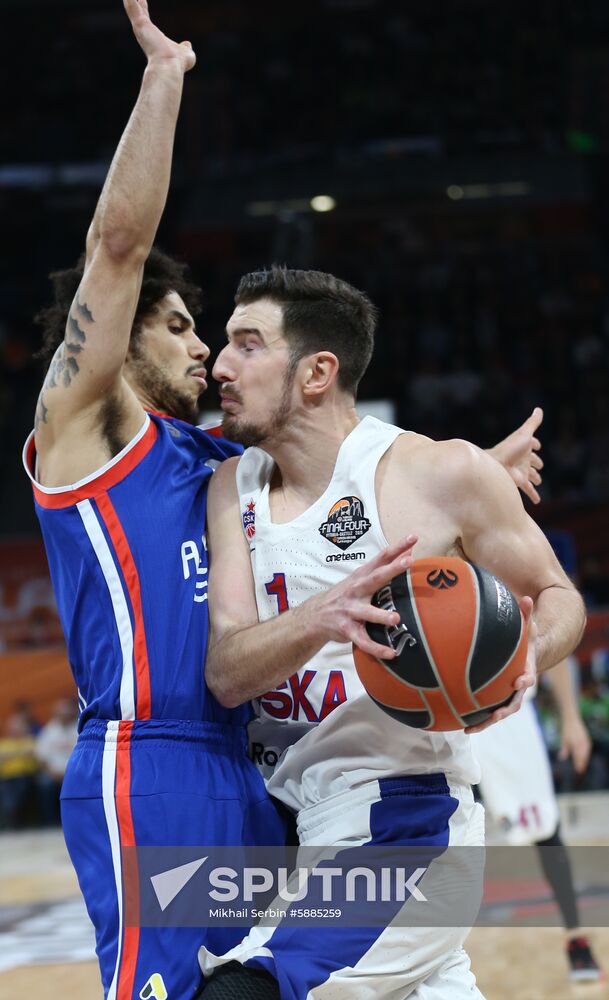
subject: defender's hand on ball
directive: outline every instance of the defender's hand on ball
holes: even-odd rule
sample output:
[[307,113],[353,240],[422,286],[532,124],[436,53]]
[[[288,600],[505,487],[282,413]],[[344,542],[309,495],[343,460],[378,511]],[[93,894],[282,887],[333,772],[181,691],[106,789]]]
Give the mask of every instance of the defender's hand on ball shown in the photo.
[[513,685],[515,693],[509,704],[496,710],[485,722],[475,726],[467,727],[464,731],[469,734],[477,733],[517,712],[521,706],[527,689],[535,685],[537,677],[535,646],[537,635],[537,626],[532,616],[534,601],[529,597],[524,597],[518,602],[527,627],[528,647],[525,668],[522,674],[516,678]]
[[332,587],[312,602],[317,624],[326,640],[342,643],[351,642],[372,656],[392,659],[397,653],[371,639],[366,629],[366,623],[374,623],[388,627],[399,625],[399,614],[373,606],[371,602],[373,595],[395,577],[409,568],[413,561],[412,550],[417,540],[417,536],[409,535],[395,544],[387,547],[366,565],[355,571],[344,581]]

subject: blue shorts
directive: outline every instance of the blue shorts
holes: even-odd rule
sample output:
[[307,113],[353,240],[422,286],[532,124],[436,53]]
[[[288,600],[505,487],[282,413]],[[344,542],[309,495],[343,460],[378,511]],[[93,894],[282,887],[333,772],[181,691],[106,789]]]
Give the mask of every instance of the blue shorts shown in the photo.
[[95,931],[104,995],[109,1000],[132,1000],[167,995],[173,1000],[191,1000],[201,979],[196,953],[203,942],[219,952],[234,946],[244,933],[241,929],[195,927],[161,928],[130,926],[123,918],[125,876],[120,849],[132,846],[267,845],[284,844],[285,829],[257,771],[246,755],[246,738],[243,728],[188,721],[156,721],[110,722],[95,719],[85,725],[68,765],[62,789],[62,820],[66,842]]

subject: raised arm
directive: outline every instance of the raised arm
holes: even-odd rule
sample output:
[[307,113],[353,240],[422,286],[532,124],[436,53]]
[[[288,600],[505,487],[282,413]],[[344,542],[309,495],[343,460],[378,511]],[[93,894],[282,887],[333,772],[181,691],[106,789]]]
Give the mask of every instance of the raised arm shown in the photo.
[[371,641],[365,629],[365,621],[374,621],[389,625],[399,623],[398,615],[372,607],[370,600],[373,593],[410,564],[409,552],[417,539],[411,536],[388,548],[368,564],[350,575],[348,579],[274,618],[259,624],[249,548],[243,534],[235,478],[236,461],[230,460],[221,465],[214,474],[208,492],[208,540],[210,564],[209,594],[210,640],[206,658],[206,680],[215,697],[225,706],[233,707],[274,688],[293,674],[329,641],[355,642],[367,652],[389,658],[387,648]]
[[142,408],[121,377],[141,285],[143,264],[149,254],[165,204],[169,183],[175,130],[181,99],[184,73],[194,66],[195,56],[189,43],[175,44],[151,23],[146,0],[123,0],[135,35],[148,61],[136,105],[116,151],[86,240],[86,263],[83,278],[69,313],[65,336],[52,361],[40,395],[36,415],[36,445],[47,486],[58,474],[58,464],[65,475],[69,464],[75,477],[86,474],[88,455],[108,402],[114,400],[123,432],[130,437],[142,423]]

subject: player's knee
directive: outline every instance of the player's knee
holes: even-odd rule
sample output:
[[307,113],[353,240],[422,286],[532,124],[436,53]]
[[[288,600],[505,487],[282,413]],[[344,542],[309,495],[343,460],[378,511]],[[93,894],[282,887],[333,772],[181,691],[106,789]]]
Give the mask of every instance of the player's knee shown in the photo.
[[262,970],[246,968],[238,962],[230,962],[218,969],[205,983],[202,989],[193,1000],[213,1000],[280,1000],[279,988],[276,980],[268,973]]

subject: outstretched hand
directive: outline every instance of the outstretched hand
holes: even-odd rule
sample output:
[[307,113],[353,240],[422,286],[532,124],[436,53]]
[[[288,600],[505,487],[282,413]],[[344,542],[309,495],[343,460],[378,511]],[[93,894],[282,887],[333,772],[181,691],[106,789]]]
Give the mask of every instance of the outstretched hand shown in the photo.
[[527,495],[532,502],[536,504],[540,502],[540,496],[536,488],[542,482],[540,472],[544,464],[538,452],[541,448],[541,444],[535,434],[543,419],[543,410],[539,407],[535,407],[528,419],[514,432],[490,450],[490,454],[504,466],[519,489]]
[[196,62],[196,56],[189,41],[177,43],[168,38],[150,19],[147,0],[123,0],[124,6],[132,26],[136,38],[149,62],[163,62],[178,61],[184,74],[193,68]]

